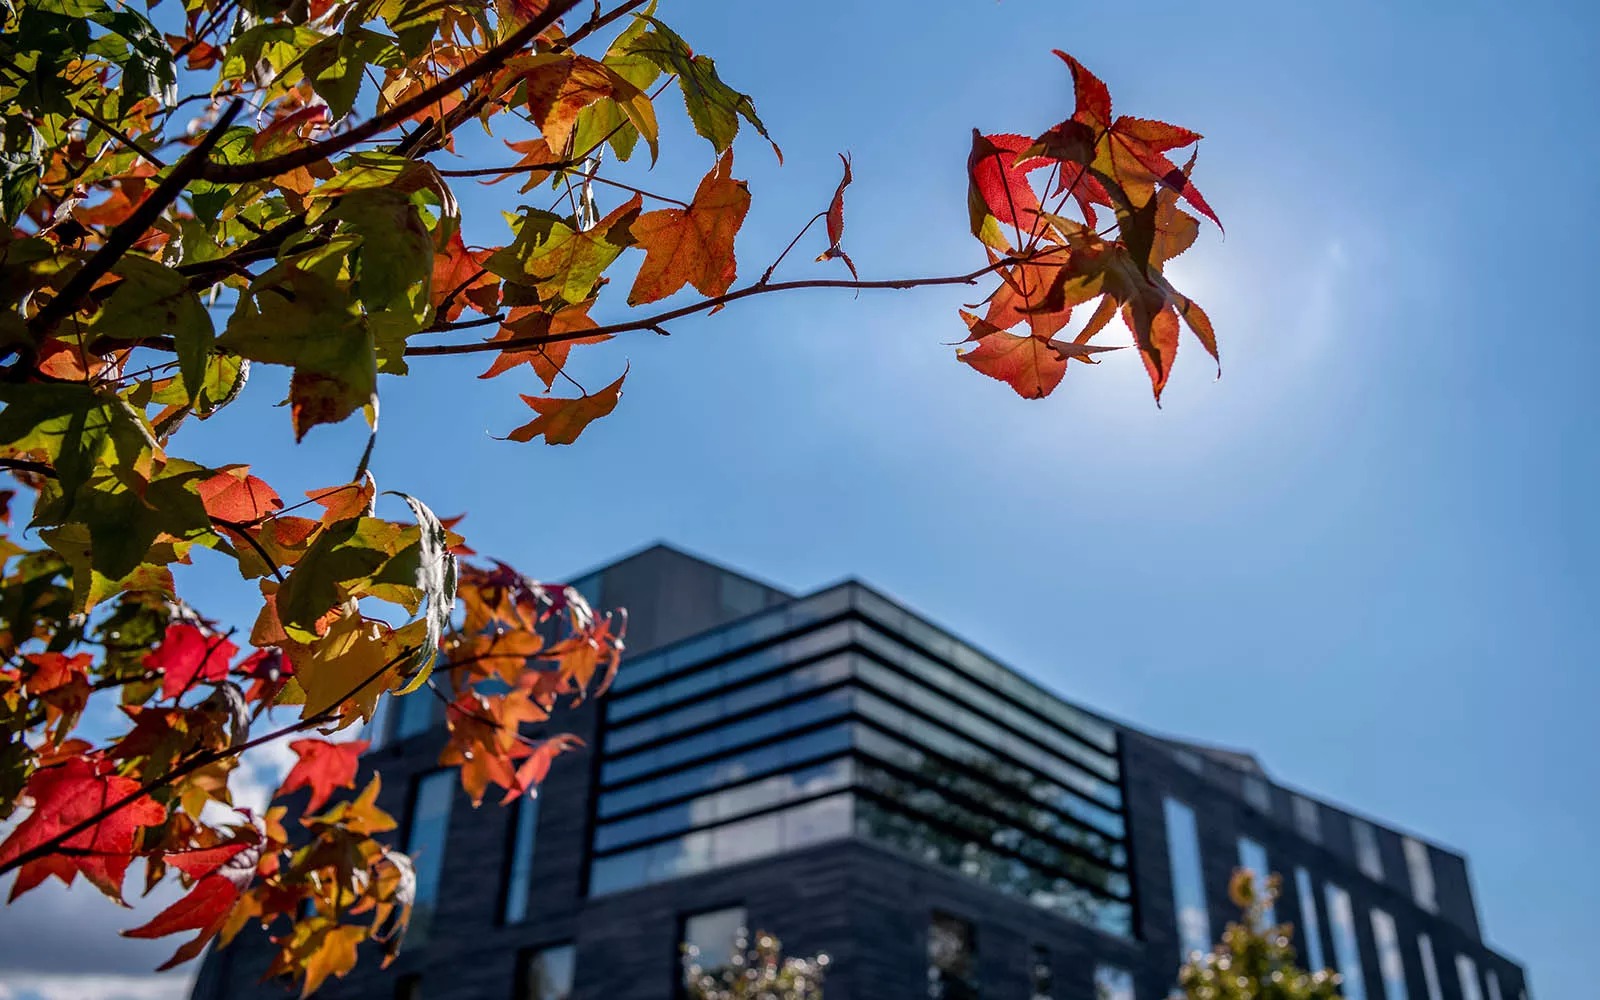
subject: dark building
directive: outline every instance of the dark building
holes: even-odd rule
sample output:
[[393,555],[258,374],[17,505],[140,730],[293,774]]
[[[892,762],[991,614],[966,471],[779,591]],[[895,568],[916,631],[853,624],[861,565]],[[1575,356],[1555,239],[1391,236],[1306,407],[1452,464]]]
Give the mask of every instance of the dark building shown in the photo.
[[[1284,876],[1276,918],[1293,923],[1302,964],[1342,971],[1346,1000],[1527,1000],[1524,970],[1483,942],[1464,857],[1274,782],[1252,756],[1151,735],[1067,702],[864,585],[851,581],[800,598],[660,545],[595,572],[575,584],[596,606],[629,608],[630,653],[610,694],[559,719],[592,748],[560,759],[538,798],[513,807],[470,809],[453,772],[434,770],[443,737],[432,698],[407,696],[388,708],[385,739],[367,755],[385,778],[380,804],[402,819],[401,842],[419,864],[419,907],[411,938],[394,967],[379,973],[375,959],[324,988],[327,997],[669,1000],[681,991],[680,945],[690,943],[713,965],[742,925],[778,934],[790,955],[829,954],[828,1000],[928,997],[1010,1000],[1158,1000],[1169,995],[1183,954],[1209,946],[1234,915],[1225,887],[1238,865]],[[207,999],[282,996],[282,986],[258,983],[271,949],[259,933],[207,957],[194,996]]]

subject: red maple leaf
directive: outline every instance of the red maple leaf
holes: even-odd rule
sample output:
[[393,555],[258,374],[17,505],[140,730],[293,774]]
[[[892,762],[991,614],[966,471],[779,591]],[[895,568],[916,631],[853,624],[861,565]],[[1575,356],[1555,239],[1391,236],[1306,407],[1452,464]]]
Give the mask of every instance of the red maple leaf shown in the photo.
[[311,797],[305,809],[306,814],[313,813],[326,802],[335,788],[354,788],[360,755],[369,745],[368,740],[335,744],[326,740],[308,739],[291,742],[289,747],[300,757],[274,795],[274,799],[283,797],[302,787],[311,787]]
[[542,741],[532,749],[526,760],[517,768],[512,782],[502,799],[501,804],[507,804],[525,794],[536,794],[538,785],[545,779],[555,757],[569,749],[583,746],[583,741],[574,734],[563,733]]
[[147,668],[164,672],[162,698],[177,698],[198,681],[221,681],[227,676],[229,662],[238,650],[232,642],[221,636],[208,637],[195,626],[180,622],[168,626],[160,644],[143,658]]
[[283,507],[283,500],[266,482],[249,474],[249,465],[230,465],[222,468],[212,477],[199,483],[197,488],[208,515],[217,520],[239,523],[249,523],[261,520]]
[[1147,204],[1157,183],[1171,189],[1221,228],[1220,221],[1188,176],[1164,154],[1202,139],[1199,133],[1162,122],[1124,116],[1113,119],[1111,100],[1107,86],[1071,56],[1057,49],[1054,53],[1070,67],[1074,82],[1076,108],[1072,118],[1041,136],[1034,147],[1050,159],[1092,167],[1098,174],[1113,181],[1123,195],[1137,207]]
[[[26,853],[47,844],[74,827],[139,791],[141,783],[131,778],[102,772],[105,763],[78,756],[64,760],[58,766],[36,771],[27,782],[26,793],[34,802],[33,810],[0,846],[0,865],[6,865]],[[91,826],[63,840],[56,851],[21,864],[9,900],[14,900],[53,874],[70,886],[79,872],[104,893],[121,903],[121,886],[133,858],[140,828],[160,824],[166,819],[166,808],[145,795],[130,800]]]
[[157,938],[189,930],[199,930],[200,934],[180,947],[176,953],[155,971],[163,971],[193,958],[202,951],[209,940],[221,930],[239,897],[242,890],[223,874],[209,874],[198,881],[190,892],[142,926],[121,932],[124,937],[147,939]]

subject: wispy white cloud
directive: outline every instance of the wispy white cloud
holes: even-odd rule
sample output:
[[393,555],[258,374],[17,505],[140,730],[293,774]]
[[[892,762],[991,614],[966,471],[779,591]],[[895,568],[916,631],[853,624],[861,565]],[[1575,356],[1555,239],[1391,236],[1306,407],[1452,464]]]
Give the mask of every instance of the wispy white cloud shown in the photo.
[[180,973],[141,976],[94,974],[40,974],[7,972],[0,980],[0,1000],[181,1000],[187,996],[192,984],[192,976]]

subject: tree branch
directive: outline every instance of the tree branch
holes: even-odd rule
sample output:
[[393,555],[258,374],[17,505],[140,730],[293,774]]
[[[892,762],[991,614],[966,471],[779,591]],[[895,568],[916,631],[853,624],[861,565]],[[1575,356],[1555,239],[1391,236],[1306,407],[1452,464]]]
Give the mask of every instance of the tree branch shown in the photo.
[[[713,309],[752,296],[781,291],[812,288],[873,289],[901,289],[945,285],[971,285],[985,275],[1031,258],[1007,257],[967,274],[941,277],[863,281],[836,279],[802,280],[762,284],[758,282],[725,294],[635,320],[555,334],[459,344],[407,346],[405,356],[438,356],[522,349],[546,344],[616,333],[654,329],[669,321]],[[478,325],[499,322],[503,317],[488,317]],[[470,324],[458,324],[451,329],[460,329]]]
[[198,754],[159,777],[144,783],[136,790],[44,842],[22,853],[0,866],[0,875],[57,852],[68,840],[95,826],[108,817],[148,794],[204,767],[290,734],[314,727],[332,719],[344,703],[380,677],[383,673],[415,652],[415,646],[402,650],[327,709],[313,716],[225,750],[207,751]]
[[233,120],[243,108],[243,102],[236,100],[222,114],[215,125],[120,225],[114,229],[101,247],[70,279],[60,293],[42,308],[28,323],[29,335],[36,343],[61,320],[72,312],[95,285],[149,229],[177,198],[188,184],[199,176],[207,163],[209,154]]
[[550,6],[466,66],[390,109],[337,136],[268,159],[246,164],[210,164],[198,175],[202,179],[217,183],[241,184],[270,178],[323,160],[398,125],[453,92],[467,86],[496,69],[577,5],[581,0],[555,0]]

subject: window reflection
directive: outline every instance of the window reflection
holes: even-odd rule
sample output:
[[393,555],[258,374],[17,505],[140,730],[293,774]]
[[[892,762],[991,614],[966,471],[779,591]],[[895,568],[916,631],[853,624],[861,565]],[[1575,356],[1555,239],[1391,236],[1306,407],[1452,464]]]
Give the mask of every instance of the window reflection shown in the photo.
[[390,710],[393,729],[391,740],[397,741],[424,733],[444,722],[444,706],[429,688],[421,688],[405,696],[390,696],[393,703]]
[[1297,867],[1295,871],[1296,890],[1300,905],[1302,928],[1297,928],[1301,941],[1302,953],[1307,957],[1309,971],[1316,972],[1327,968],[1322,946],[1316,896],[1311,878],[1305,868]]
[[1483,1000],[1478,978],[1476,963],[1470,957],[1463,954],[1456,954],[1456,966],[1462,1000]]
[[683,958],[685,983],[702,973],[713,976],[730,965],[736,955],[742,955],[746,948],[747,914],[744,907],[732,907],[691,915],[684,920],[681,947]]
[[1321,843],[1320,807],[1316,802],[1297,795],[1292,797],[1292,806],[1296,828],[1302,837],[1315,843]]
[[1094,971],[1095,995],[1093,1000],[1136,1000],[1132,975],[1128,970],[1100,964]]
[[432,925],[440,886],[451,805],[454,795],[456,778],[454,771],[444,770],[426,774],[417,781],[407,827],[406,852],[414,865],[416,876],[416,892],[413,912],[407,938],[414,947],[426,943]]
[[839,794],[769,814],[697,831],[651,845],[597,858],[590,868],[590,895],[602,895],[688,875],[804,847],[845,836],[851,832],[852,808],[849,794]]
[[949,914],[935,911],[930,920],[928,935],[927,996],[936,1000],[977,1000],[979,995],[976,953],[976,930],[970,922]]
[[1444,1000],[1442,988],[1434,951],[1430,937],[1426,933],[1418,935],[1418,947],[1424,978],[1425,985],[1429,1000]]
[[505,897],[503,919],[506,924],[519,923],[527,917],[532,883],[532,870],[539,812],[539,800],[525,794],[519,801],[513,822],[514,826]]
[[1346,891],[1329,882],[1325,888],[1327,908],[1338,971],[1342,977],[1341,994],[1344,1000],[1366,1000],[1365,983],[1358,942],[1354,913],[1350,897]]
[[1405,857],[1414,900],[1419,907],[1430,913],[1438,913],[1435,880],[1429,846],[1411,837],[1405,837],[1402,841],[1403,852]]
[[523,989],[522,1000],[571,1000],[575,980],[575,948],[571,943],[543,948],[527,954],[523,970]]
[[1486,979],[1488,990],[1488,1000],[1502,1000],[1502,996],[1497,975],[1494,971],[1490,970],[1486,972]]
[[1370,823],[1352,816],[1350,820],[1359,869],[1368,877],[1381,882],[1385,875],[1375,829]]
[[1131,936],[1131,904],[1105,898],[1067,877],[1042,871],[1019,859],[990,850],[973,841],[864,797],[856,802],[856,829],[861,838],[892,847],[920,860],[955,870],[992,888],[1115,935]]
[[[1265,887],[1270,874],[1266,849],[1261,844],[1249,838],[1241,837],[1239,843],[1240,867],[1253,873],[1258,887]],[[1276,924],[1274,909],[1270,904],[1265,909],[1256,930],[1264,930]]]
[[1242,775],[1241,779],[1243,784],[1244,797],[1248,803],[1261,812],[1270,814],[1272,810],[1270,787],[1266,781],[1254,775]]
[[1374,909],[1370,913],[1376,951],[1378,956],[1380,976],[1383,982],[1385,1000],[1408,1000],[1403,960],[1396,926],[1392,917],[1385,911]]
[[1178,926],[1181,959],[1185,961],[1196,952],[1210,951],[1211,937],[1195,815],[1191,807],[1168,796],[1164,803],[1164,807],[1175,909]]

